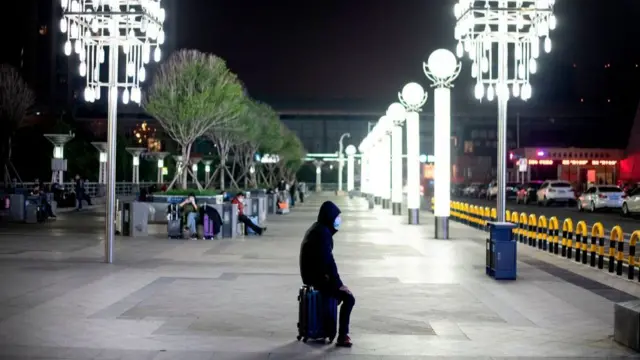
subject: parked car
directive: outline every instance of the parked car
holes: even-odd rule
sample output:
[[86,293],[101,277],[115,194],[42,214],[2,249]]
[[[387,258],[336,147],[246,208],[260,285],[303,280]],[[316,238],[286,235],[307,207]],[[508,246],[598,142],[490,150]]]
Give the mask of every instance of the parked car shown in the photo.
[[[507,183],[505,187],[505,192],[507,200],[508,199],[517,197],[516,196],[517,192],[519,185],[520,184],[514,183]],[[486,196],[488,200],[491,200],[496,198],[498,193],[498,187],[497,182],[492,182],[489,186]]]
[[629,216],[640,213],[640,187],[636,187],[628,192],[626,196],[624,195],[621,210],[623,216]]
[[463,195],[463,192],[467,185],[461,184],[452,184],[451,189],[451,196],[458,197]]
[[623,190],[617,186],[609,185],[598,185],[588,188],[578,199],[577,204],[579,212],[586,209],[592,212],[602,209],[621,209],[622,207],[625,195]]
[[536,192],[536,202],[540,205],[548,206],[553,203],[572,204],[576,201],[574,190],[569,182],[561,180],[554,180],[550,181],[545,181]]
[[541,181],[533,181],[535,182],[530,182],[526,184],[519,187],[516,196],[516,203],[520,203],[527,204],[537,201],[537,191],[541,186],[543,182]]
[[483,184],[480,183],[473,183],[463,189],[463,196],[473,197],[477,197]]

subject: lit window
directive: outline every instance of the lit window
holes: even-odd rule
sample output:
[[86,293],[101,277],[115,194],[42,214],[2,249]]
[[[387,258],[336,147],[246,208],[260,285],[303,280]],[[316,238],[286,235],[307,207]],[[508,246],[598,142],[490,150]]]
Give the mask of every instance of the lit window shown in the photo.
[[584,98],[581,98],[580,101],[582,104],[584,102]]
[[611,101],[611,99],[607,99],[607,102],[610,103]]

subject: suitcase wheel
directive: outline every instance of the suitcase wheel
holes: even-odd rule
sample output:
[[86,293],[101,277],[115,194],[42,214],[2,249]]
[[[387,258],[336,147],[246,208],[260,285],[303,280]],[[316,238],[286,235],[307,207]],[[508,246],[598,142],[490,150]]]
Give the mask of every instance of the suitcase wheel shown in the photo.
[[301,340],[305,343],[309,340],[307,339],[309,338],[305,337]]
[[297,336],[297,341],[299,341],[303,338],[301,336]]

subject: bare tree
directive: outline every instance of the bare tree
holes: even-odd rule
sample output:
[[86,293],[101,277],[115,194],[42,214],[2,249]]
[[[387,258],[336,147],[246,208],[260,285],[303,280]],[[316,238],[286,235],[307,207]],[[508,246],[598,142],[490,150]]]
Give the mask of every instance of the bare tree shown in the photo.
[[[180,50],[172,55],[166,62],[161,65],[148,92],[143,105],[146,111],[157,119],[170,137],[180,145],[182,153],[182,163],[181,170],[177,169],[176,174],[169,187],[173,186],[181,172],[183,177],[181,183],[183,188],[187,188],[187,175],[193,174],[189,165],[189,159],[193,142],[215,126],[223,128],[241,111],[244,98],[242,87],[237,78],[227,67],[224,60],[214,55],[202,53],[195,50]],[[196,180],[197,188],[202,189],[201,184]]]
[[28,85],[22,78],[17,70],[10,65],[4,64],[0,64],[0,124],[0,159],[5,182],[11,182],[9,168],[11,164],[12,148],[12,139],[16,132],[23,122],[28,110],[35,103],[35,95]]
[[[244,142],[253,135],[248,131],[252,125],[254,106],[247,98],[247,103],[243,104],[240,111],[235,118],[229,119],[229,123],[223,127],[213,127],[206,134],[214,144],[218,153],[220,163],[214,174],[220,176],[220,189],[226,189],[226,177],[229,175],[230,185],[236,189],[240,187],[234,177],[235,167],[237,160],[234,155],[232,171],[226,166],[229,159],[229,155],[233,147]],[[209,187],[214,180],[213,176],[205,187]]]
[[246,178],[245,184],[252,186],[257,186],[257,178],[258,174],[262,174],[261,169],[257,168],[255,158],[256,153],[269,154],[276,154],[282,143],[282,139],[280,135],[280,122],[278,114],[267,104],[257,102],[253,104],[253,108],[246,120],[248,122],[245,140],[238,144],[233,148],[241,170],[241,174],[239,181]]

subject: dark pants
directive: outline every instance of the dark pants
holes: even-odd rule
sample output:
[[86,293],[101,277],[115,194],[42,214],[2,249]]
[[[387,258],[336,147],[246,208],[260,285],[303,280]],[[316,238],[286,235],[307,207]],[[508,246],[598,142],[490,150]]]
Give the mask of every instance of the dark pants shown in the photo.
[[290,192],[290,203],[292,207],[295,206],[295,192]]
[[252,222],[246,215],[242,214],[238,216],[238,220],[244,224],[245,226],[245,236],[247,233],[247,227],[251,228],[255,233],[259,235],[262,233],[263,229]]
[[345,291],[338,290],[328,292],[328,295],[338,300],[338,303],[341,303],[340,307],[339,316],[339,324],[338,335],[339,337],[349,335],[349,330],[350,316],[353,308],[355,304],[355,297],[351,294]]
[[304,203],[304,192],[300,191],[299,192],[300,202],[303,203]]

